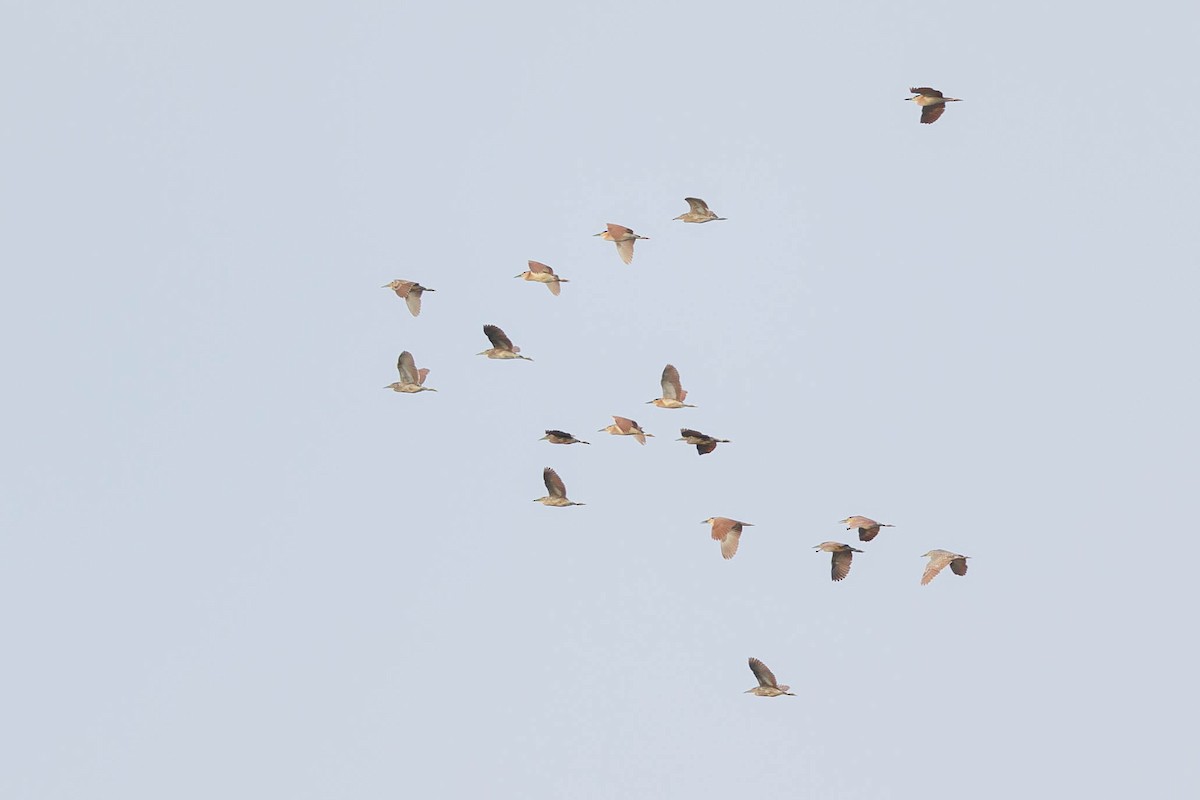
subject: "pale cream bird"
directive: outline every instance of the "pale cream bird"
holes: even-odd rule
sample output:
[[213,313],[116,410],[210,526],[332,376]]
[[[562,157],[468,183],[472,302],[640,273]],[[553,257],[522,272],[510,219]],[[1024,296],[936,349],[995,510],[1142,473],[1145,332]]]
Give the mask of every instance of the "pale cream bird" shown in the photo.
[[614,423],[597,432],[607,432],[613,435],[632,436],[642,445],[646,445],[646,437],[653,437],[654,435],[643,431],[636,421],[616,415],[612,415]]
[[831,566],[831,579],[836,582],[840,581],[846,578],[850,569],[854,552],[864,552],[844,543],[828,541],[815,546],[814,550],[832,553]]
[[763,697],[796,696],[789,691],[790,685],[780,685],[771,671],[765,664],[756,658],[751,657],[748,661],[751,670],[758,682],[758,686],[744,692]]
[[959,102],[959,98],[944,97],[942,92],[928,87],[910,88],[914,96],[906,99],[917,103],[922,109],[920,121],[923,124],[931,124],[937,121],[944,112],[948,102]]
[[603,240],[615,243],[618,253],[625,264],[630,264],[633,258],[633,250],[635,241],[639,239],[648,239],[650,238],[635,234],[631,228],[607,222],[607,229],[595,235]]
[[529,269],[514,278],[522,278],[526,281],[538,282],[546,285],[552,295],[559,296],[560,292],[560,284],[569,280],[558,276],[550,266],[529,259],[528,263]]
[[415,317],[419,315],[421,310],[421,297],[424,292],[436,290],[425,287],[416,282],[397,279],[382,287],[392,289],[396,295],[404,300],[411,314]]
[[940,549],[934,549],[922,555],[930,559],[923,573],[921,580],[921,585],[925,585],[932,581],[948,564],[955,575],[964,576],[967,572],[967,556]]
[[414,359],[411,353],[405,350],[398,356],[397,367],[400,380],[382,388],[401,393],[417,393],[423,391],[438,391],[429,387],[425,387],[424,383],[430,371],[426,368],[417,370]]
[[660,381],[662,396],[653,400],[645,402],[667,409],[693,408],[696,406],[682,402],[687,398],[687,392],[682,389],[678,370],[673,365],[669,364],[664,367]]
[[543,478],[548,494],[544,497],[533,500],[546,506],[555,507],[580,506],[586,504],[569,501],[566,494],[565,484],[554,469],[547,467],[543,469]]
[[477,354],[486,356],[490,359],[519,359],[532,361],[532,359],[520,354],[520,348],[514,345],[504,332],[497,326],[489,324],[483,327],[484,332],[493,346],[488,349]]
[[710,210],[704,200],[697,198],[689,197],[684,199],[689,205],[689,211],[674,218],[674,220],[680,220],[689,223],[705,223],[711,221],[725,220],[726,219],[718,216]]
[[720,542],[720,549],[723,558],[727,560],[732,559],[736,553],[739,545],[741,535],[744,527],[752,527],[754,524],[723,517],[709,517],[700,524],[711,524],[711,539]]
[[857,529],[860,541],[869,542],[873,540],[879,533],[882,527],[894,527],[894,525],[877,522],[869,518],[855,515],[839,521],[847,526],[847,530]]

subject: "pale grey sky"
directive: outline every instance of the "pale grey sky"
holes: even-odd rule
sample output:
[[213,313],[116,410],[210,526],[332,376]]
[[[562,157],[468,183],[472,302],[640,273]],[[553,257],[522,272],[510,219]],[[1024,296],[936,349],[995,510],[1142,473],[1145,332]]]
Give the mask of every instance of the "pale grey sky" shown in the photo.
[[[0,517],[0,796],[22,800],[246,798],[942,798],[1195,796],[1195,626],[1196,340],[1200,16],[1186,3],[827,3],[502,4],[8,2],[0,26],[3,291],[0,324],[9,379]],[[893,523],[834,585],[815,543],[852,537],[835,522],[852,513]],[[937,546],[972,555],[971,573],[919,587],[923,552]],[[440,391],[407,397],[382,391],[406,348]],[[647,407],[666,362],[677,365],[696,410]],[[754,522],[727,563],[700,520],[718,514]],[[500,324],[534,363],[483,360],[483,323]],[[647,235],[630,267],[593,235],[609,221]],[[926,84],[963,99],[925,127],[906,90]],[[759,656],[798,697],[755,699],[746,657]],[[581,509],[536,506],[544,466],[556,467]],[[381,285],[396,277],[435,287],[417,320]],[[511,277],[539,259],[570,279],[560,297]],[[706,457],[673,440],[684,424],[734,441]],[[657,434],[647,446],[596,432],[617,413]],[[672,221],[698,195],[729,221],[695,226]],[[551,426],[594,443],[567,448],[536,441]]]

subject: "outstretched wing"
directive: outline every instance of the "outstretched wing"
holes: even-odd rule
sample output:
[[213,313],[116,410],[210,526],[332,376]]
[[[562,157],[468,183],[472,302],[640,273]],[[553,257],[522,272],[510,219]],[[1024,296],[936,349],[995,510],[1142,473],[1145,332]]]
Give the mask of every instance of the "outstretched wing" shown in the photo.
[[546,467],[543,472],[544,483],[550,496],[561,498],[566,496],[565,487],[564,483],[554,469]]
[[945,103],[937,103],[939,104],[930,105],[923,107],[920,122],[923,124],[931,124],[939,119],[944,112],[946,107]]
[[675,400],[682,402],[686,393],[682,390],[680,376],[678,371],[673,365],[667,364],[662,373],[660,382],[662,391],[662,396],[664,399]]
[[775,677],[769,668],[762,662],[756,658],[750,657],[748,661],[749,666],[760,686],[775,688],[777,687],[777,682]]
[[408,351],[404,351],[398,356],[397,367],[402,384],[419,384],[420,382],[414,360],[412,354]]
[[516,352],[511,341],[503,331],[497,326],[489,324],[482,329],[494,348]]

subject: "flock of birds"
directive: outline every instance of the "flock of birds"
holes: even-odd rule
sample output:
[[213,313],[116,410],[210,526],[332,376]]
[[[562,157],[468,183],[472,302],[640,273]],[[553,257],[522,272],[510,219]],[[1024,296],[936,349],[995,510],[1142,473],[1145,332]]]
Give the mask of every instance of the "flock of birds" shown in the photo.
[[[425,385],[429,370],[417,368],[412,353],[403,350],[397,361],[399,380],[384,387],[399,393],[411,394],[437,390]],[[711,525],[711,538],[719,543],[722,557],[728,560],[736,554],[743,529],[754,524],[725,517],[710,517],[701,523]],[[688,392],[682,388],[679,370],[667,363],[660,377],[661,396],[646,402],[664,409],[695,408],[686,402]],[[968,556],[942,549],[933,549],[921,556],[929,559],[920,580],[920,585],[926,585],[948,566],[955,575],[966,575]],[[907,98],[922,108],[920,123],[931,124],[943,115],[946,103],[960,101],[930,87],[910,88],[914,96]],[[487,324],[482,329],[492,347],[477,353],[490,359],[531,361],[497,325]],[[815,551],[831,553],[831,581],[839,582],[848,577],[854,554],[864,551],[843,542],[827,541],[813,547]],[[794,696],[787,685],[779,684],[770,669],[759,659],[751,657],[747,663],[759,684],[745,692],[763,697]],[[609,223],[596,237],[614,244],[621,260],[626,264],[632,263],[635,241],[648,238],[625,226]],[[542,476],[548,494],[533,501],[551,507],[565,507],[586,505],[569,499],[564,481],[552,467],[545,467]],[[553,296],[560,296],[562,283],[570,281],[557,275],[551,266],[530,260],[526,271],[513,277],[544,284]],[[404,300],[413,317],[420,315],[422,294],[435,290],[410,280],[394,280],[384,286]],[[644,431],[634,419],[613,415],[613,423],[598,431],[618,436],[631,436],[642,446],[653,435]],[[883,528],[895,526],[857,515],[839,521],[850,530],[857,530],[859,542],[872,542]],[[720,443],[730,443],[690,428],[681,428],[679,441],[695,447],[700,456],[712,453]],[[673,219],[697,224],[726,219],[716,215],[701,198],[688,197],[689,210]],[[590,444],[562,430],[548,429],[540,440],[559,445]]]

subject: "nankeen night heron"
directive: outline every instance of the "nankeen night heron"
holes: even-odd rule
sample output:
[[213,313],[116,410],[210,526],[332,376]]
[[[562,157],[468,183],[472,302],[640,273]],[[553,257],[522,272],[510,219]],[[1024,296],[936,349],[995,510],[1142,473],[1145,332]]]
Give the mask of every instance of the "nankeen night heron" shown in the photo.
[[679,371],[672,364],[667,364],[663,369],[660,380],[662,396],[647,402],[661,408],[669,409],[694,408],[695,406],[682,402],[687,398],[687,393],[681,386]]
[[966,574],[968,566],[966,560],[970,557],[941,549],[934,549],[922,555],[930,559],[921,578],[921,585],[925,585],[932,581],[948,564],[954,574],[961,576]]
[[606,230],[594,235],[604,240],[615,243],[619,255],[625,264],[630,264],[633,258],[633,250],[635,241],[639,239],[648,239],[650,238],[635,234],[631,228],[607,222]]
[[586,504],[569,501],[566,494],[565,484],[554,469],[547,467],[543,469],[543,477],[548,495],[534,500],[546,506],[555,507],[580,506]]
[[847,530],[857,529],[860,541],[869,542],[873,540],[879,533],[882,527],[894,527],[894,525],[877,522],[869,518],[855,515],[839,521],[847,526]]
[[928,87],[909,88],[914,96],[905,99],[916,102],[922,109],[920,122],[924,124],[931,124],[939,119],[944,112],[946,103],[961,101],[957,98],[944,97],[942,92]]
[[704,524],[711,524],[711,538],[719,542],[722,557],[727,560],[732,559],[736,553],[739,545],[741,535],[744,527],[752,527],[754,524],[723,517],[711,517],[701,522]]
[[705,223],[709,221],[725,220],[726,219],[718,216],[710,210],[705,201],[699,198],[689,197],[684,199],[689,205],[689,211],[674,218],[674,220],[680,220],[689,223]]
[[400,380],[382,388],[393,390],[400,393],[416,393],[424,391],[438,391],[423,385],[430,371],[426,368],[417,370],[412,353],[404,350],[398,357],[397,366]]
[[642,445],[646,444],[646,437],[653,437],[653,434],[647,433],[643,431],[636,421],[616,415],[612,415],[614,423],[597,432],[607,432],[613,435],[632,436]]
[[544,431],[546,435],[540,438],[539,441],[545,440],[553,444],[561,444],[568,445],[578,443],[589,445],[589,442],[576,439],[572,434],[558,430],[549,429]]
[[513,277],[522,278],[526,281],[538,282],[546,285],[552,295],[559,296],[560,292],[560,283],[569,281],[556,275],[552,267],[529,259],[528,264],[529,269]]
[[421,297],[424,292],[436,290],[425,287],[416,282],[397,279],[382,287],[392,289],[396,295],[404,300],[411,314],[415,317],[419,315],[421,310]]
[[520,354],[520,348],[514,345],[505,333],[497,326],[489,324],[483,327],[484,332],[493,346],[488,349],[477,354],[486,356],[490,359],[519,359],[532,361],[533,360]]
[[762,697],[795,696],[794,693],[789,692],[790,686],[786,685],[780,685],[771,671],[765,664],[756,658],[752,657],[748,659],[749,666],[759,685],[743,692]]
[[730,443],[730,440],[720,439],[710,436],[693,429],[680,428],[681,438],[675,441],[683,441],[691,445],[695,445],[699,455],[711,453],[716,447],[718,443]]
[[836,582],[846,578],[850,569],[854,553],[863,551],[843,543],[828,541],[815,546],[814,550],[832,553],[831,570],[831,579]]

